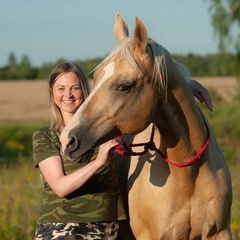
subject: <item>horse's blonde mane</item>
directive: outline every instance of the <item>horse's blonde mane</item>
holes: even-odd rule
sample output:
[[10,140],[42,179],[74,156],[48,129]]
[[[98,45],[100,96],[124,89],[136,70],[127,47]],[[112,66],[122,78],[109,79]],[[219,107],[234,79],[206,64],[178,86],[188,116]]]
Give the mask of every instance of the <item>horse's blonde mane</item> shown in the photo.
[[[165,55],[167,51],[160,45],[151,39],[149,39],[148,44],[149,49],[150,48],[151,52],[151,56],[154,70],[153,71],[152,84],[157,85],[162,91],[166,90],[167,86],[167,71]],[[139,73],[143,73],[141,69],[140,69],[133,56],[132,52],[135,45],[135,41],[133,37],[127,37],[119,43],[105,59],[93,70],[95,70],[104,63],[113,61],[119,56],[121,56],[124,60],[128,61],[131,66]]]

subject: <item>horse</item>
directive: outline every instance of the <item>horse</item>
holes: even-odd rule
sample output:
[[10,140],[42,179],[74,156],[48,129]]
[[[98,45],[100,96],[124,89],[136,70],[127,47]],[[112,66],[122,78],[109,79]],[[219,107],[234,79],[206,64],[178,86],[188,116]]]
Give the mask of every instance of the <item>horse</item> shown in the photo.
[[[227,240],[231,239],[230,218],[232,195],[231,178],[225,158],[205,116],[198,106],[195,100],[187,82],[188,75],[182,65],[175,62],[167,50],[148,36],[144,23],[136,16],[133,36],[129,36],[127,23],[121,15],[117,13],[114,31],[118,43],[112,51],[97,67],[94,72],[94,88],[89,96],[77,111],[68,125],[64,128],[60,137],[63,153],[73,161],[81,161],[91,154],[91,149],[108,140],[122,135],[126,136],[122,146],[126,146],[127,150],[118,149],[118,153],[126,154],[121,161],[129,161],[130,167],[128,175],[128,199],[130,223],[133,234],[137,240],[150,240],[165,239],[169,240],[196,239],[208,239]],[[147,143],[144,145],[138,144],[138,153],[132,150],[134,143]],[[134,140],[132,145],[125,142],[130,138]]]

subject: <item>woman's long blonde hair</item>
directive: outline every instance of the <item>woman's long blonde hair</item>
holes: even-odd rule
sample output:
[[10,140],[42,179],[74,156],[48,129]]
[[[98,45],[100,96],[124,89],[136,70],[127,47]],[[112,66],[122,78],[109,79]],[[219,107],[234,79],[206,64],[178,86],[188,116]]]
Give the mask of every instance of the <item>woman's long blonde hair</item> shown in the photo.
[[50,119],[51,117],[50,124],[50,129],[54,131],[60,131],[61,128],[64,127],[64,123],[63,118],[61,112],[59,108],[54,102],[52,89],[54,84],[59,77],[65,73],[72,72],[74,72],[78,77],[81,88],[82,88],[84,100],[86,99],[89,94],[90,90],[88,80],[85,74],[82,70],[77,64],[69,62],[63,62],[55,67],[49,77],[48,83],[49,85],[49,105]]

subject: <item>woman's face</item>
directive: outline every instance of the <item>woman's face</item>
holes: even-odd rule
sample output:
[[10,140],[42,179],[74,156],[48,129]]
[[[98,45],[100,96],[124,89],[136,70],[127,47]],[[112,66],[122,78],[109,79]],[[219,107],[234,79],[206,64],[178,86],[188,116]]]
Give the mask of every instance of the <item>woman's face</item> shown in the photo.
[[74,114],[84,100],[83,92],[77,75],[73,72],[67,72],[69,73],[65,73],[57,79],[53,86],[52,92],[54,101],[55,103],[60,109],[63,115],[70,114]]

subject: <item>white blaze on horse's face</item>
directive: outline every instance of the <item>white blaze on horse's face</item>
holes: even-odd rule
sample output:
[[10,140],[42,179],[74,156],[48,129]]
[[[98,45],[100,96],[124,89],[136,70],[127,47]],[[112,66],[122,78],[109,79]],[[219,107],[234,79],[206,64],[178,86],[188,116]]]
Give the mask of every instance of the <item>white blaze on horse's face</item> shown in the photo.
[[114,74],[115,68],[115,64],[114,62],[110,62],[107,66],[104,67],[104,71],[105,73],[103,77],[100,81],[98,85],[97,83],[96,89],[97,89],[110,77]]

